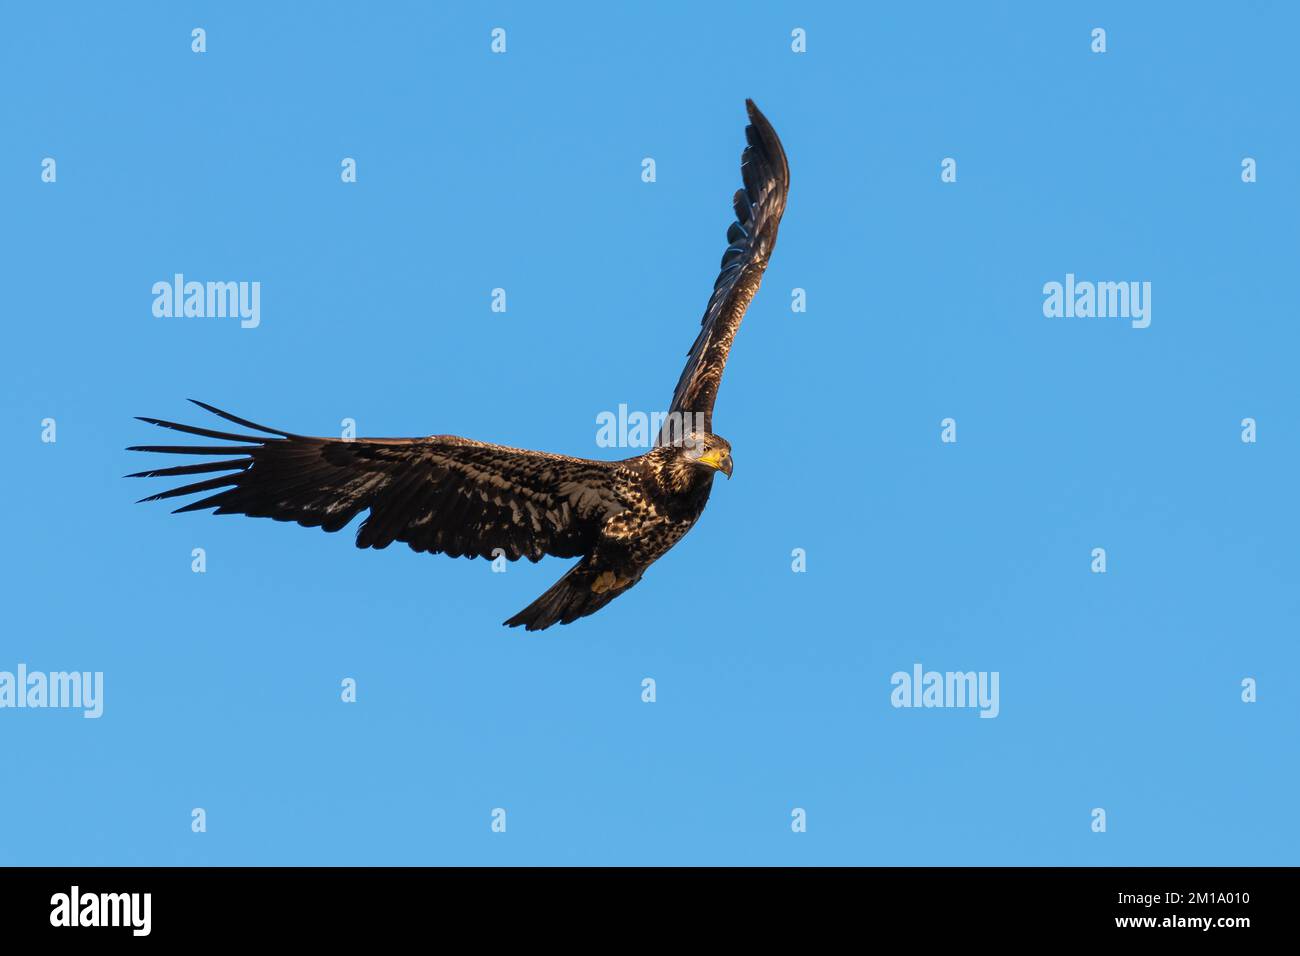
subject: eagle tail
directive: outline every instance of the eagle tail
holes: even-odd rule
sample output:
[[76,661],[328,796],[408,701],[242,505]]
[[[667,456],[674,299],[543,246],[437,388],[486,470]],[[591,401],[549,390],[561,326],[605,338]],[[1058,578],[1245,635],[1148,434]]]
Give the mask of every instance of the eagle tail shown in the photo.
[[635,584],[637,579],[626,582],[615,577],[613,571],[603,571],[591,566],[586,558],[572,568],[526,608],[503,623],[508,627],[524,626],[527,631],[543,630],[557,623],[568,624],[580,618],[594,613]]

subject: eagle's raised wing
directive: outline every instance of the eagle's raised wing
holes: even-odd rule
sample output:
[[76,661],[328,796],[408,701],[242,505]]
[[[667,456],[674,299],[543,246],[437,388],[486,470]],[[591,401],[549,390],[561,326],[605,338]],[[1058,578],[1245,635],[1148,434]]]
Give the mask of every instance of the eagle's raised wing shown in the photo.
[[134,451],[220,456],[223,460],[143,471],[127,477],[160,477],[221,474],[144,498],[149,501],[214,491],[210,495],[175,510],[182,512],[215,508],[216,514],[245,514],[338,531],[367,508],[370,514],[358,529],[356,546],[382,548],[397,540],[417,551],[442,552],[452,556],[495,557],[498,549],[508,558],[574,557],[589,551],[605,518],[623,509],[613,494],[614,464],[487,444],[453,436],[401,439],[339,439],[301,436],[260,426],[199,402],[194,402],[212,413],[264,435],[235,434],[147,418],[142,421],[198,436],[245,444],[218,446],[133,446]]
[[746,130],[747,145],[742,154],[743,187],[734,194],[734,207],[737,219],[727,231],[728,247],[721,261],[721,270],[702,320],[702,329],[689,352],[688,360],[678,384],[657,444],[670,444],[679,439],[682,423],[689,429],[701,420],[704,431],[711,431],[713,407],[730,347],[748,306],[757,291],[775,243],[789,188],[789,170],[783,148],[772,126],[751,100],[746,101],[750,122]]

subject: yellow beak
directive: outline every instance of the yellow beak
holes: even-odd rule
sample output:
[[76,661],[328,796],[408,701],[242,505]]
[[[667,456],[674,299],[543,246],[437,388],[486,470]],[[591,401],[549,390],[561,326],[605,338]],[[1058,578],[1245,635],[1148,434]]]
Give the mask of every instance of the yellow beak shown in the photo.
[[716,470],[722,471],[729,479],[732,474],[733,465],[731,455],[721,449],[713,449],[701,455],[698,461]]

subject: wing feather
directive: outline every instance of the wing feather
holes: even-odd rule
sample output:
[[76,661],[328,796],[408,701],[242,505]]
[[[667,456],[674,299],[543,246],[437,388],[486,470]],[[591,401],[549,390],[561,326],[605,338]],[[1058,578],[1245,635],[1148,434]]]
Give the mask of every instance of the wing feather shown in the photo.
[[789,171],[785,153],[773,127],[750,99],[746,101],[750,122],[746,130],[747,145],[742,155],[742,180],[745,186],[734,194],[733,203],[736,219],[727,232],[728,247],[723,255],[717,280],[702,320],[702,328],[688,355],[687,362],[673,396],[670,411],[658,438],[658,444],[672,444],[680,439],[683,425],[711,431],[713,408],[731,345],[749,304],[757,291],[774,246],[789,190]]
[[357,531],[358,548],[383,548],[397,540],[417,551],[442,552],[453,556],[494,557],[499,549],[512,561],[524,556],[535,562],[547,554],[570,558],[589,551],[605,518],[623,509],[613,490],[616,464],[506,447],[446,435],[415,439],[339,439],[303,436],[263,427],[197,401],[202,408],[263,435],[238,435],[158,419],[142,418],[150,424],[202,437],[247,443],[234,446],[134,446],[131,450],[152,452],[239,455],[225,460],[146,470],[127,477],[171,477],[226,472],[150,495],[145,502],[194,495],[206,495],[175,510],[182,512],[214,509],[216,514],[239,514],[290,521],[331,532],[343,528],[364,511],[370,512]]

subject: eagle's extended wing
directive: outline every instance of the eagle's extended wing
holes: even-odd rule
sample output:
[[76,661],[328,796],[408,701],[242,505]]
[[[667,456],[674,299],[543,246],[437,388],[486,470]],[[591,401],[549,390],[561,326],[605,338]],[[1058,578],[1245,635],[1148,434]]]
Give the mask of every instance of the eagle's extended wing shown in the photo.
[[782,146],[770,123],[750,99],[746,101],[750,122],[746,130],[747,145],[742,154],[742,173],[744,188],[735,192],[734,205],[737,221],[727,230],[728,247],[721,261],[721,270],[702,320],[703,327],[689,353],[687,364],[677,385],[668,415],[657,444],[670,444],[677,440],[683,420],[690,429],[701,415],[704,431],[711,431],[713,407],[730,347],[748,306],[757,290],[775,243],[789,188],[789,169]]
[[493,557],[498,548],[512,561],[522,556],[536,562],[545,554],[569,558],[587,552],[606,517],[623,509],[612,493],[615,464],[497,446],[452,436],[405,439],[339,439],[301,436],[256,425],[200,402],[194,404],[264,436],[234,434],[146,418],[150,424],[242,445],[226,446],[133,446],[134,451],[220,456],[223,460],[148,470],[127,477],[160,477],[224,473],[142,499],[148,501],[213,491],[211,495],[177,509],[181,512],[215,508],[217,514],[245,514],[338,531],[366,508],[371,512],[357,532],[357,547],[383,548],[397,540],[417,551],[442,552],[452,556]]

